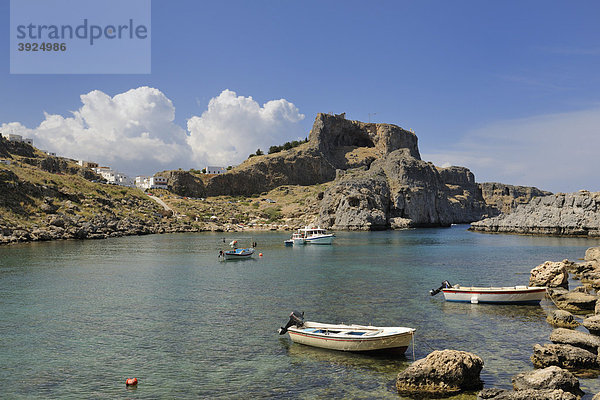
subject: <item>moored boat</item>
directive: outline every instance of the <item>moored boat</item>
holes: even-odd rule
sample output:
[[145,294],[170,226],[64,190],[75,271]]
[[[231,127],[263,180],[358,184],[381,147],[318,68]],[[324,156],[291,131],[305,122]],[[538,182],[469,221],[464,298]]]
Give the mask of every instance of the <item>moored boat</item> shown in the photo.
[[432,296],[440,292],[443,292],[445,300],[453,302],[469,302],[474,304],[481,303],[512,304],[539,304],[546,294],[546,287],[513,286],[507,287],[484,287],[452,285],[447,281],[443,281],[441,288],[429,291]]
[[221,251],[219,256],[224,258],[224,260],[233,260],[246,259],[251,258],[255,251],[254,248],[238,248],[230,250]]
[[309,244],[327,245],[331,245],[335,236],[334,234],[328,233],[326,229],[323,229],[319,227],[314,228],[308,227],[303,228],[299,229],[293,234],[291,239],[294,245]]
[[279,329],[281,335],[289,333],[291,340],[296,343],[327,349],[356,352],[392,352],[398,354],[403,354],[409,345],[416,329],[404,327],[385,327],[338,324],[332,324],[304,321],[303,314],[295,311],[290,316],[290,320],[286,326]]

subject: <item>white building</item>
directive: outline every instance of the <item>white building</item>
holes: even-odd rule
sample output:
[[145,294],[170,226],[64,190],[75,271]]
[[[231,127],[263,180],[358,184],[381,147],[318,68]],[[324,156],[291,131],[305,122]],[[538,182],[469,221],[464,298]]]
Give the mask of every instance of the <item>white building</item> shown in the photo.
[[23,142],[33,146],[33,140],[29,138],[24,138],[20,135],[14,134],[3,134],[3,135],[8,141],[21,143]]
[[168,179],[164,177],[158,176],[147,177],[145,176],[137,176],[135,179],[135,186],[143,190],[148,189],[168,189]]
[[227,170],[225,167],[213,166],[207,166],[205,167],[206,171],[206,174],[223,174],[228,171]]
[[122,173],[113,170],[109,167],[95,167],[97,168],[90,168],[104,179],[110,184],[115,184],[123,186],[132,186],[132,180]]
[[83,167],[88,168],[94,169],[92,168],[98,168],[98,163],[89,161],[82,160],[79,160],[77,164]]
[[0,164],[10,165],[11,164],[11,160],[5,159],[0,159]]

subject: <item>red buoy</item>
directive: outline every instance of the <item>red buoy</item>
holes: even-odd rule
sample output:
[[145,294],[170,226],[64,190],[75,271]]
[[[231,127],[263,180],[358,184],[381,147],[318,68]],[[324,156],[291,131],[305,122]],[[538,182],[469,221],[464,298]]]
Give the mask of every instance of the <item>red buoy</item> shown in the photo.
[[127,379],[126,380],[126,386],[132,386],[137,385],[138,381],[137,378],[129,378]]
[[259,257],[262,257],[263,255],[263,253],[259,253]]

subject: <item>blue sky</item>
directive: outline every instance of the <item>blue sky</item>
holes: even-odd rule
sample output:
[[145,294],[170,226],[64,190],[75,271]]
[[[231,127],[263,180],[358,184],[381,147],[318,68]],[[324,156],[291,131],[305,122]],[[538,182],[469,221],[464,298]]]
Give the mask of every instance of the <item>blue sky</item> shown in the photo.
[[[307,135],[317,112],[346,112],[347,118],[380,122],[393,123],[416,132],[423,158],[440,166],[461,165],[471,169],[479,182],[490,181],[534,186],[553,191],[600,190],[596,173],[599,167],[594,150],[600,142],[600,2],[507,1],[503,2],[461,1],[179,1],[152,0],[152,74],[142,75],[10,75],[8,56],[0,66],[0,125],[17,122],[41,144],[77,159],[77,145],[61,144],[47,135],[60,135],[60,129],[41,133],[37,127],[48,118],[43,114],[63,116],[56,126],[65,127],[74,110],[89,116],[98,104],[128,92],[116,105],[127,107],[133,102],[156,100],[167,117],[151,126],[160,126],[160,133],[148,128],[150,137],[170,144],[171,158],[133,157],[136,162],[126,162],[127,154],[111,157],[101,152],[96,158],[136,175],[179,166],[189,168],[212,162],[239,162],[251,148],[234,144],[256,136],[247,146],[275,144]],[[0,0],[1,30],[0,53],[9,55],[9,0]],[[212,159],[221,138],[233,137],[230,151]],[[192,146],[204,147],[196,152],[182,143],[195,134]],[[157,92],[129,91],[147,86]],[[89,147],[81,149],[81,157],[90,157]],[[109,99],[99,95],[79,97],[98,90]],[[103,135],[101,123],[92,134]],[[264,108],[264,103],[285,99]],[[118,134],[120,127],[110,126]]]

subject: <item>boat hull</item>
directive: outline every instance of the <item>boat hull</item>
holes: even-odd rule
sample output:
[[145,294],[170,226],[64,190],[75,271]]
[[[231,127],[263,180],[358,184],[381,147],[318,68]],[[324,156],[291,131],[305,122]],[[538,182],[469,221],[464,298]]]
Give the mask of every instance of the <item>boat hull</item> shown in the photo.
[[223,254],[224,259],[227,260],[238,260],[249,259],[253,256],[254,252],[253,248],[252,250],[234,251],[225,251]]
[[329,333],[324,329],[316,329],[304,326],[299,328],[289,328],[288,332],[292,341],[296,343],[316,347],[334,350],[354,352],[392,352],[396,354],[403,354],[409,345],[413,337],[414,329],[410,328],[378,328],[385,329],[383,333],[371,326],[372,333],[355,337],[351,334],[345,333]]
[[309,237],[305,239],[306,244],[323,245],[331,245],[333,242],[334,235],[322,235],[324,236],[313,237]]
[[452,288],[442,289],[446,301],[455,302],[482,303],[509,304],[538,304],[544,297],[546,293],[546,288],[534,287],[528,287],[518,288],[514,287],[506,288],[492,288],[465,287],[463,288]]

